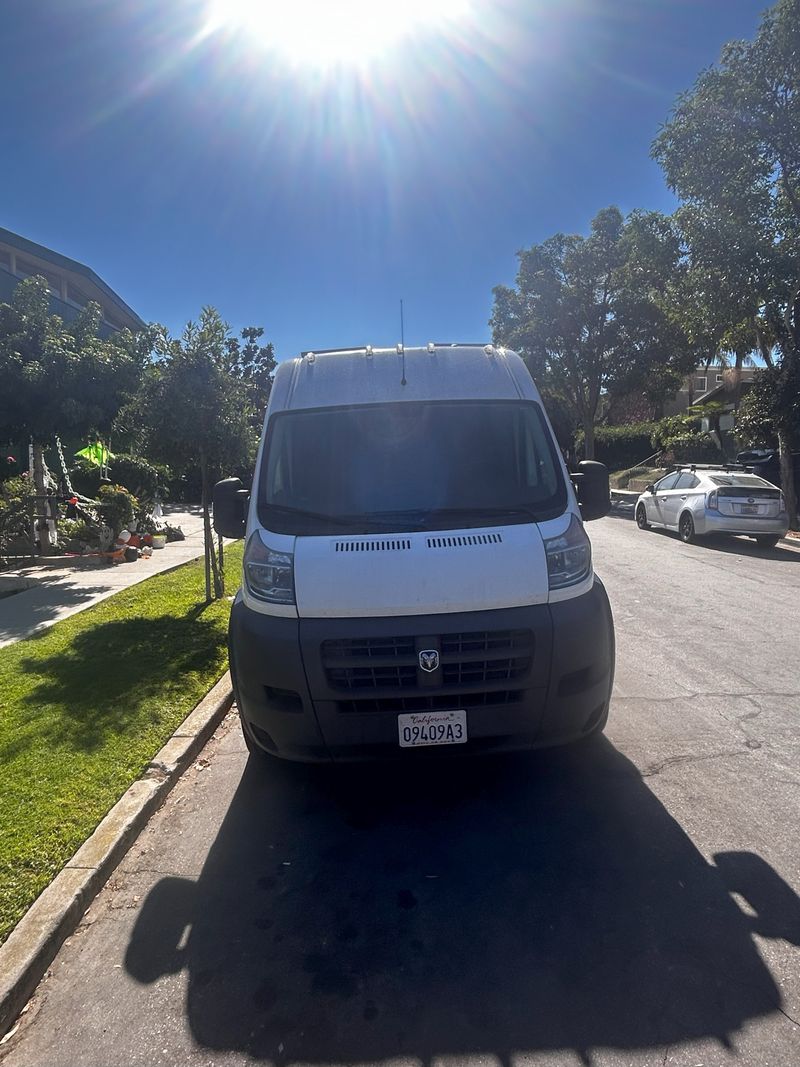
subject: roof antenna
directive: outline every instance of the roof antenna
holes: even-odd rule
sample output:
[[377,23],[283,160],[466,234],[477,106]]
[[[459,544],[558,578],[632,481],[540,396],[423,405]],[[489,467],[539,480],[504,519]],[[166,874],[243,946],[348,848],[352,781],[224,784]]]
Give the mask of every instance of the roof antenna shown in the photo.
[[403,300],[401,297],[400,302],[400,315],[401,337],[402,363],[402,372],[401,385],[406,386],[407,382],[405,372],[405,355],[404,332],[404,313]]

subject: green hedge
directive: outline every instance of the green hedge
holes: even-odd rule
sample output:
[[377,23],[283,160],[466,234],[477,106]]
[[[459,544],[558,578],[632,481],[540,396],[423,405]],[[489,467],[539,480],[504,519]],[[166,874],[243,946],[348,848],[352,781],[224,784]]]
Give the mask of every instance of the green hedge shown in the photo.
[[[146,504],[151,504],[157,494],[165,496],[169,473],[165,468],[154,465],[139,457],[119,453],[110,463],[109,475],[113,483],[122,487]],[[87,464],[81,464],[71,472],[71,481],[76,491],[90,498],[97,499],[102,485],[100,468]]]
[[[669,416],[657,422],[646,422],[615,426],[598,426],[595,430],[595,459],[605,464],[610,471],[625,471],[637,465],[661,449],[664,461],[673,462],[713,462],[719,459],[721,454],[714,438],[699,429],[699,417],[694,415]],[[584,458],[584,435],[580,430],[576,436],[576,448],[579,458]]]
[[[605,464],[610,471],[624,470],[640,463],[654,453],[658,449],[651,443],[659,423],[643,422],[618,426],[598,426],[595,430],[595,459]],[[580,430],[576,436],[576,448],[579,458],[584,458],[584,434]]]

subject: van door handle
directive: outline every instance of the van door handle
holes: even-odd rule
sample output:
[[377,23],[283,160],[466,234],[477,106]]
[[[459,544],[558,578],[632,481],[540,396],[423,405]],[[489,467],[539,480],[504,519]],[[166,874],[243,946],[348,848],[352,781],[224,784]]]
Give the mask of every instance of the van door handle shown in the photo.
[[687,495],[682,495],[681,498],[681,500],[685,500],[687,499]]

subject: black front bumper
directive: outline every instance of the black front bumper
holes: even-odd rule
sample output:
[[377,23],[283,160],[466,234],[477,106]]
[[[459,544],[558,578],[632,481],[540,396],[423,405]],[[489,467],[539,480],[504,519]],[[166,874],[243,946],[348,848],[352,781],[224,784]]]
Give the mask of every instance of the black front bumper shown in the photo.
[[[390,756],[407,758],[541,747],[573,741],[602,727],[607,716],[614,666],[613,622],[605,588],[597,579],[591,592],[558,604],[454,614],[357,619],[290,619],[254,613],[238,597],[232,609],[229,634],[230,662],[237,702],[247,734],[257,745],[278,756],[301,761],[356,760]],[[469,740],[466,744],[409,749],[399,748],[397,715],[405,711],[466,708]],[[441,667],[430,675],[417,667],[418,654],[421,649],[434,649],[441,655]]]

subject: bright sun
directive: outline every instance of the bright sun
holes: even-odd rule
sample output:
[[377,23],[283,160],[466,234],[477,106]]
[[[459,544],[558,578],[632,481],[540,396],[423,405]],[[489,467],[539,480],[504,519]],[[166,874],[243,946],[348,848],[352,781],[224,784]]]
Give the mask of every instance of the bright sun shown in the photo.
[[278,53],[292,64],[320,67],[342,65],[355,66],[375,60],[404,38],[421,31],[445,31],[465,13],[470,0],[208,0],[208,32],[226,32],[247,38],[264,49]]

